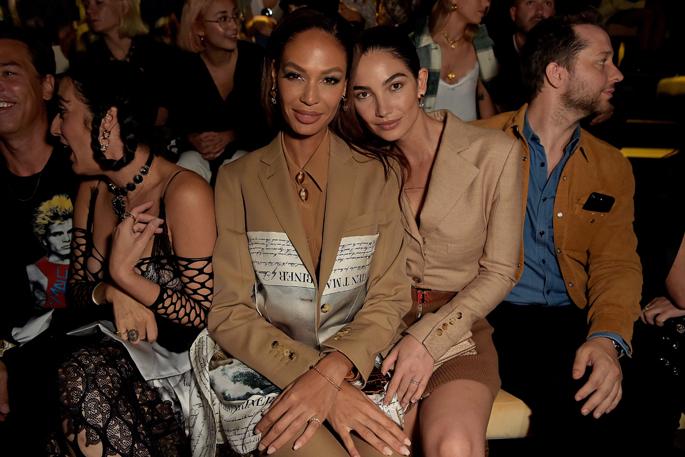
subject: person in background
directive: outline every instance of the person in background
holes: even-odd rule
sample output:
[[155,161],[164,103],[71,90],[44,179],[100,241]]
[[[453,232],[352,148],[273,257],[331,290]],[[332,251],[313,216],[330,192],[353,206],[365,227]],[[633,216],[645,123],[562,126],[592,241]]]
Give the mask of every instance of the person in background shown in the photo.
[[[0,187],[4,192],[3,207],[7,216],[0,225],[2,265],[3,293],[0,299],[0,444],[1,453],[18,448],[23,455],[44,455],[48,440],[50,419],[57,418],[57,408],[47,400],[45,393],[55,387],[53,380],[65,330],[60,324],[59,316],[66,310],[45,308],[46,299],[36,302],[27,270],[39,269],[43,258],[51,255],[50,251],[60,251],[51,260],[68,259],[71,246],[65,246],[61,236],[53,249],[33,233],[34,220],[54,202],[64,209],[61,227],[71,226],[70,210],[78,188],[78,179],[72,170],[68,155],[61,149],[48,142],[49,132],[48,104],[53,97],[55,85],[55,57],[49,43],[40,40],[31,32],[14,28],[2,23],[0,29]],[[62,276],[67,267],[59,265]]]
[[430,15],[419,22],[413,37],[422,67],[428,69],[429,73],[424,102],[426,112],[447,108],[464,122],[491,117],[497,112],[486,85],[497,75],[497,64],[492,48],[493,44],[484,25],[479,25],[490,7],[490,0],[438,0],[433,7]]
[[[462,456],[484,456],[488,421],[500,384],[497,366],[497,354],[491,338],[492,330],[485,317],[514,287],[521,241],[522,211],[522,185],[519,143],[502,133],[465,124],[447,110],[426,114],[418,105],[425,90],[428,71],[421,68],[412,41],[395,28],[381,27],[364,32],[362,39],[359,62],[353,73],[351,85],[354,110],[364,125],[351,129],[351,143],[369,150],[382,146],[381,151],[408,164],[401,199],[408,255],[406,273],[412,286],[413,308],[405,317],[402,336],[383,362],[382,370],[393,372],[385,401],[396,392],[403,408],[412,407],[405,415],[405,431],[414,443],[421,443],[422,455],[449,455],[457,449]],[[353,112],[349,113],[348,128],[359,122]],[[374,135],[378,142],[368,141]]]
[[584,131],[579,124],[582,118],[608,110],[616,86],[624,77],[612,61],[613,51],[609,37],[601,27],[601,15],[593,8],[576,13],[549,17],[530,31],[521,56],[524,83],[531,101],[516,112],[502,114],[476,124],[501,130],[521,142],[524,183],[524,239],[520,262],[524,272],[514,289],[487,318],[495,329],[493,338],[499,357],[502,388],[525,402],[531,408],[536,447],[534,455],[548,455],[553,448],[555,455],[632,455],[630,447],[640,438],[631,433],[630,409],[623,406],[622,364],[630,357],[633,325],[639,316],[642,279],[640,260],[636,252],[637,240],[633,229],[635,181],[629,161],[615,148]]
[[178,55],[174,48],[156,41],[148,35],[148,27],[144,23],[140,14],[140,0],[81,0],[86,13],[86,21],[96,39],[88,47],[84,55],[76,54],[71,60],[84,58],[87,64],[96,65],[104,60],[117,60],[130,62],[144,70],[155,83],[153,90],[158,109],[158,114],[155,125],[160,126],[164,125],[168,117],[169,102],[175,95],[175,88],[170,85],[170,76],[178,63]]
[[511,19],[515,25],[515,34],[504,38],[495,45],[494,52],[499,64],[500,70],[492,85],[492,97],[500,112],[512,111],[520,108],[526,101],[524,86],[521,78],[520,57],[521,50],[531,29],[540,22],[556,13],[555,0],[514,0],[509,12]]
[[183,10],[179,38],[180,48],[187,51],[173,76],[177,93],[172,103],[169,123],[182,139],[179,145],[180,156],[176,164],[194,171],[211,183],[220,164],[234,160],[251,151],[267,144],[275,134],[268,126],[264,112],[260,105],[260,86],[263,51],[258,45],[237,39],[241,29],[243,17],[234,0],[186,0]]

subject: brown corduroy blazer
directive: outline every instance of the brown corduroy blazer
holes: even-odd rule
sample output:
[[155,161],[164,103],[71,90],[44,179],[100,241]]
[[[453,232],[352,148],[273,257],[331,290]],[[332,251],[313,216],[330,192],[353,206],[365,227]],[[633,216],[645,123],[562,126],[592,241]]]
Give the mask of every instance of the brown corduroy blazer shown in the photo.
[[[636,252],[637,240],[633,229],[635,181],[630,162],[614,147],[582,130],[579,145],[566,164],[557,188],[554,209],[554,242],[561,271],[570,299],[580,308],[590,307],[588,317],[589,325],[588,336],[600,332],[619,334],[630,347],[634,322],[639,318],[642,281],[641,263]],[[504,113],[475,124],[501,130],[521,143],[521,162],[523,169],[523,207],[524,213],[527,199],[529,172],[529,147],[522,133],[528,104],[515,112]],[[582,208],[593,191],[616,198],[612,208],[607,213],[588,211]],[[523,266],[523,251],[519,262]]]
[[[282,147],[280,133],[271,144],[221,168],[217,177],[216,202],[218,238],[214,253],[214,301],[208,317],[208,328],[211,336],[226,351],[266,377],[281,389],[300,376],[328,352],[338,350],[350,359],[364,379],[371,373],[376,355],[390,344],[404,316],[411,307],[409,286],[405,274],[406,256],[398,197],[399,187],[397,178],[391,174],[386,181],[382,165],[351,150],[342,140],[331,133],[327,196],[320,267],[317,280]],[[336,316],[345,327],[315,347],[296,340],[268,321],[269,296],[265,307],[259,311],[254,301],[258,288],[248,245],[248,232],[286,233],[317,289],[310,300],[295,300],[292,312],[307,314],[307,322],[315,322],[309,330],[318,337],[324,311],[321,296],[330,277],[342,238],[378,234],[365,288],[366,297],[360,310],[353,316]],[[288,316],[288,306],[280,305],[279,316]]]

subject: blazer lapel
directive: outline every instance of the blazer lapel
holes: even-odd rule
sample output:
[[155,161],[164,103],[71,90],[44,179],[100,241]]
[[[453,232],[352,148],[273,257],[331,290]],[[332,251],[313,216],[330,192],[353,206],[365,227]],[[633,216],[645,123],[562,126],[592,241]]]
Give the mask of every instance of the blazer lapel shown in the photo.
[[321,257],[319,271],[319,292],[322,293],[333,269],[348,215],[356,179],[357,165],[347,145],[335,135],[330,134],[330,154],[328,172],[328,182]]
[[258,176],[275,214],[284,231],[288,236],[301,259],[316,284],[316,274],[307,241],[306,236],[290,179],[287,164],[282,147],[281,134],[264,149],[261,161],[267,165],[264,169],[259,172]]
[[[443,136],[432,170],[425,202],[420,215],[420,233],[426,235],[433,231],[456,203],[478,174],[480,170],[458,154],[471,146],[460,120],[447,111]],[[438,111],[436,118],[443,113]]]

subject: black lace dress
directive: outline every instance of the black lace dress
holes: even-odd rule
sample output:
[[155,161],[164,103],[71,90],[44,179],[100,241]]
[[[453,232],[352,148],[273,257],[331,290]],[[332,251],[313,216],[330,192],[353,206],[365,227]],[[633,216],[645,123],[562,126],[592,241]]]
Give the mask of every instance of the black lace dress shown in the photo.
[[[141,456],[166,456],[189,455],[190,451],[182,423],[182,417],[175,416],[170,404],[162,400],[161,393],[147,383],[124,347],[112,339],[99,337],[70,355],[61,365],[58,372],[59,409],[64,433],[54,440],[50,454],[62,455],[66,444],[78,455],[83,455],[79,446],[95,446],[102,449],[102,455]],[[166,225],[162,224],[163,232],[155,237],[151,256],[140,260],[136,268],[141,275],[161,286],[158,298],[149,309],[155,313],[159,334],[157,342],[168,350],[174,352],[185,352],[204,325],[206,314],[211,304],[212,282],[211,258],[184,258],[174,255]],[[106,261],[93,244],[92,234],[95,203],[98,195],[97,186],[92,193],[86,230],[74,228],[74,251],[67,295],[71,306],[85,308],[93,307],[91,295],[99,281],[107,280]],[[160,201],[160,218],[165,218],[165,203],[163,195]],[[85,433],[85,440],[77,437]]]

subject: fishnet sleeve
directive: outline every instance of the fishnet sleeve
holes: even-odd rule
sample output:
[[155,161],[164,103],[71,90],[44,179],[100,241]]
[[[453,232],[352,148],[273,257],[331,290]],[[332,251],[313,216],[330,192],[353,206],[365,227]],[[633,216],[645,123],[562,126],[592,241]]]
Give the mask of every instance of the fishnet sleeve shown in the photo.
[[205,324],[206,314],[211,305],[213,294],[213,270],[211,257],[199,258],[186,258],[174,256],[172,260],[176,263],[175,268],[180,274],[181,287],[173,288],[168,284],[160,284],[160,293],[158,297],[149,309],[158,314],[176,323],[190,327],[204,328]]
[[73,232],[72,253],[72,257],[66,293],[68,305],[78,308],[83,308],[94,306],[92,299],[92,293],[97,284],[102,280],[103,273],[103,260],[93,257],[94,263],[99,265],[97,273],[89,272],[86,267],[86,260],[90,242],[86,230],[79,228],[74,228]]

